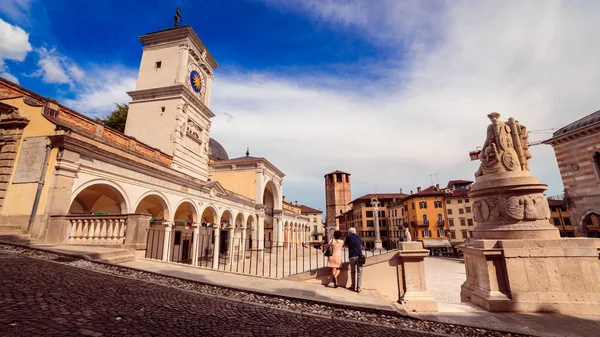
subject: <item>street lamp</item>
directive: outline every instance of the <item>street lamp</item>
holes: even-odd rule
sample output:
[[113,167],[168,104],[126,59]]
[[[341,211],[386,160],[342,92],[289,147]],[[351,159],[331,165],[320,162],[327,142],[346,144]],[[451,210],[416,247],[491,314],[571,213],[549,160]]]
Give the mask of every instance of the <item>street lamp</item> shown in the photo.
[[371,199],[371,204],[373,207],[374,216],[375,234],[374,249],[382,249],[382,242],[380,236],[379,221],[378,217],[379,207],[379,203],[378,198],[374,197],[372,198]]

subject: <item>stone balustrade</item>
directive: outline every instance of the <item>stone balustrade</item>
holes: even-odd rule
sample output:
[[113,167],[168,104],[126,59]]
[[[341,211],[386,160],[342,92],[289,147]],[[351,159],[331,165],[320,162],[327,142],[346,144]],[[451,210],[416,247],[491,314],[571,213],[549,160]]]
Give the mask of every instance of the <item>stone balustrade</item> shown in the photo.
[[127,215],[70,215],[66,217],[70,225],[70,230],[67,242],[68,244],[97,245],[123,245],[125,240],[127,221]]

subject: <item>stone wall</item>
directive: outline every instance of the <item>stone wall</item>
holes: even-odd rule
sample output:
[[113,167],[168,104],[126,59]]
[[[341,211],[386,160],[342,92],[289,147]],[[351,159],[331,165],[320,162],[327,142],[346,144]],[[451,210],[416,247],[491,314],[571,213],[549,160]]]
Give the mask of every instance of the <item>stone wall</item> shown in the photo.
[[589,128],[588,132],[582,132],[569,137],[559,138],[552,142],[566,193],[568,200],[571,204],[572,208],[572,222],[577,225],[580,231],[586,231],[581,227],[584,214],[590,210],[594,210],[600,214],[600,173],[594,164],[593,159],[594,152],[600,152],[600,125],[593,128]]

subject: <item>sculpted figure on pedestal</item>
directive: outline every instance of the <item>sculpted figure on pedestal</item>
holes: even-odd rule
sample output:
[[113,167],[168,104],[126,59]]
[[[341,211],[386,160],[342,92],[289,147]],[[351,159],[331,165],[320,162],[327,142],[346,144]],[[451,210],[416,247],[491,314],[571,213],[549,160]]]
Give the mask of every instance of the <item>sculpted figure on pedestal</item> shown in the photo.
[[507,123],[499,120],[500,113],[494,112],[487,115],[491,122],[487,129],[487,135],[480,154],[481,165],[475,174],[476,177],[500,172],[513,171],[529,170],[528,161],[531,157],[528,147],[528,137],[526,127],[521,125],[511,117]]
[[407,242],[411,242],[412,240],[410,232],[408,227],[405,227],[404,232],[404,236],[405,240],[403,241]]

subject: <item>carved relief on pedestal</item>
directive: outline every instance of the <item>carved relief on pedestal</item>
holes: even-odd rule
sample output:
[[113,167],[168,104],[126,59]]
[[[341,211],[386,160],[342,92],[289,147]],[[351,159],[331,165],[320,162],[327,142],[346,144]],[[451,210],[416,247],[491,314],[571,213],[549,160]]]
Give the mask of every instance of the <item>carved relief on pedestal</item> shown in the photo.
[[546,199],[542,193],[528,195],[507,197],[503,196],[495,196],[473,201],[473,209],[475,221],[479,223],[492,222],[500,220],[519,221],[527,221],[546,220],[550,218],[550,210]]
[[487,135],[480,154],[481,166],[475,174],[476,177],[500,172],[515,171],[529,171],[529,166],[528,161],[531,157],[528,147],[528,137],[526,127],[520,124],[511,117],[506,123],[498,119],[501,114],[494,112],[487,115],[491,122],[487,129]]

